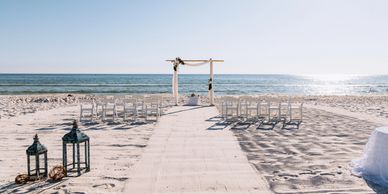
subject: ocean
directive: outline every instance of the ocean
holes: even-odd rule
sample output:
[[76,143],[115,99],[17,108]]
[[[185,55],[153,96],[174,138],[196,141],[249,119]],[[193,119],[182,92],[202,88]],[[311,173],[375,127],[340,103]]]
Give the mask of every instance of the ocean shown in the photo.
[[[388,75],[275,75],[263,74],[249,75],[217,74],[214,78],[214,87],[216,95],[235,95],[258,94],[277,94],[320,95],[353,95],[370,93],[383,94],[388,93]],[[0,74],[0,95],[9,94],[30,94],[53,93],[78,93],[101,94],[139,94],[162,93],[171,93],[171,88],[172,74]],[[193,93],[206,94],[209,76],[204,74],[179,74],[179,90],[180,94],[188,94]]]

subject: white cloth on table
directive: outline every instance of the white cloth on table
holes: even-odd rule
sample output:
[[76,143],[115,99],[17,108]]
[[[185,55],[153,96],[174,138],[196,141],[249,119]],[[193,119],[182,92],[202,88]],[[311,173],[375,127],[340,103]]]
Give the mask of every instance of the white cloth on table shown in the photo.
[[356,160],[353,160],[351,164],[353,168],[352,173],[357,176],[361,176],[365,179],[383,186],[388,186],[388,126],[380,127],[375,129],[372,133],[364,149],[364,152],[361,158]]
[[199,97],[197,96],[193,97],[189,97],[188,101],[186,105],[189,106],[198,106],[199,104]]

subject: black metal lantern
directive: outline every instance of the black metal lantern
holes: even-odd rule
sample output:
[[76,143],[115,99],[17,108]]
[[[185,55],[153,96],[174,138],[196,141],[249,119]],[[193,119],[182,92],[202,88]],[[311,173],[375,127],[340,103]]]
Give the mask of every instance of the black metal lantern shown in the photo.
[[[27,157],[27,166],[28,176],[30,180],[35,180],[39,179],[43,177],[47,177],[48,173],[47,151],[47,148],[39,142],[39,139],[37,133],[34,137],[34,141],[32,145],[28,147],[26,151]],[[31,164],[35,164],[36,165],[31,165]]]
[[[64,166],[66,173],[66,177],[68,172],[77,172],[78,176],[80,176],[82,169],[86,172],[90,171],[90,142],[89,137],[78,129],[78,125],[76,120],[74,120],[73,125],[73,127],[70,132],[66,134],[62,137],[63,143],[63,168]],[[72,147],[72,163],[68,163],[67,156],[68,156],[67,151],[67,144],[70,144],[70,151]],[[83,143],[84,151],[84,159],[85,160],[81,161],[81,154],[80,150],[82,146]],[[69,165],[71,168],[67,169]]]

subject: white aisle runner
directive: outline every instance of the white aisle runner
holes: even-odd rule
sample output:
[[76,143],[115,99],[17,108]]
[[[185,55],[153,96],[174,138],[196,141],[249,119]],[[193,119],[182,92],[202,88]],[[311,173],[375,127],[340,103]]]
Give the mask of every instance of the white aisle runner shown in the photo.
[[167,115],[162,116],[148,145],[140,160],[132,168],[124,192],[136,194],[161,193],[232,193],[240,194],[245,193],[271,193],[264,178],[258,175],[255,170],[249,163],[239,146],[237,141],[232,132],[228,130],[207,130],[217,122],[209,119],[218,115],[216,107],[173,107]]

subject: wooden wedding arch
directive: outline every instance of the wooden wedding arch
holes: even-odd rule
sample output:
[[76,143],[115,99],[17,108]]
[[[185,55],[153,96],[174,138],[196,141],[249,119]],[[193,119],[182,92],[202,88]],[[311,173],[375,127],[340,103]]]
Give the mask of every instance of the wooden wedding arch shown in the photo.
[[189,60],[185,59],[185,60],[178,57],[173,60],[167,60],[165,61],[170,62],[173,64],[173,68],[174,72],[172,82],[172,93],[174,97],[175,103],[177,106],[178,104],[179,97],[178,84],[178,73],[179,67],[180,65],[187,66],[200,66],[204,65],[209,64],[210,68],[209,78],[208,83],[208,94],[210,102],[210,105],[214,105],[214,92],[213,83],[214,77],[213,68],[213,64],[217,62],[224,62],[224,60],[215,60],[211,58],[207,60]]

